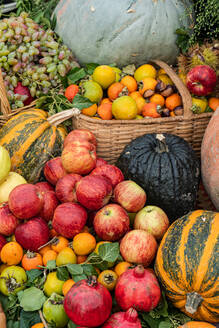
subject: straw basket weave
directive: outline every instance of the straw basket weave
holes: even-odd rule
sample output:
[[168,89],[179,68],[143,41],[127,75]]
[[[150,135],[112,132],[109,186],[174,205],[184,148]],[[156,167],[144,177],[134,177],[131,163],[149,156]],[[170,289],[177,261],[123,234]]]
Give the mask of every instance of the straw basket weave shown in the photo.
[[190,109],[192,105],[192,99],[188,90],[180,79],[172,69],[165,63],[158,60],[154,60],[153,63],[165,70],[168,75],[172,80],[177,88],[182,98],[184,112],[183,116],[179,116],[164,118],[147,118],[136,120],[99,120],[80,114],[79,117],[73,118],[73,128],[77,129],[81,128],[88,129],[94,133],[97,139],[98,146],[97,151],[98,156],[103,158],[113,165],[125,146],[131,141],[137,137],[147,133],[169,133],[177,135],[183,138],[190,143],[196,153],[200,156],[201,143],[205,130],[212,115],[212,113],[193,114],[193,113]]

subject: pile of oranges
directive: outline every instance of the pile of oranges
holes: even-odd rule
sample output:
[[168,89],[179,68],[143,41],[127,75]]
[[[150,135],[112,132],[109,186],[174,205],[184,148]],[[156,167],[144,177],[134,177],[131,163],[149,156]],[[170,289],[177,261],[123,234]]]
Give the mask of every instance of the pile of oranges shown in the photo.
[[183,115],[182,99],[172,81],[163,69],[156,70],[154,66],[149,64],[144,64],[134,70],[132,75],[125,73],[118,68],[105,65],[100,65],[95,68],[89,81],[81,82],[79,86],[74,84],[66,88],[65,95],[71,102],[76,94],[80,93],[94,103],[92,106],[82,109],[83,114],[97,119],[108,120],[114,119],[119,120],[127,120],[149,118],[155,118],[179,115]]

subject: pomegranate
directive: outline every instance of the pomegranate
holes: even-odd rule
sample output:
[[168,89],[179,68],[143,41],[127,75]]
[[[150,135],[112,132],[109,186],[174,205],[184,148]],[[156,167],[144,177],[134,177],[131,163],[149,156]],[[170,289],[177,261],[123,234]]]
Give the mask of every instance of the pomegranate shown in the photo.
[[24,95],[28,97],[23,102],[24,106],[26,106],[30,104],[34,99],[31,95],[28,87],[27,86],[23,86],[21,82],[18,82],[16,87],[14,88],[14,92],[15,94]]
[[18,225],[15,231],[15,236],[16,240],[24,249],[32,251],[37,251],[39,247],[43,245],[48,242],[49,238],[49,229],[46,222],[42,218],[38,217],[29,220],[24,223]]
[[124,311],[132,307],[140,311],[148,312],[154,309],[158,304],[160,300],[161,296],[161,291],[157,279],[155,275],[152,271],[148,269],[144,269],[143,265],[139,265],[133,269],[126,270],[119,278],[115,290],[115,297],[118,304]]
[[104,286],[97,282],[96,276],[92,276],[85,280],[81,280],[74,284],[66,295],[64,299],[64,308],[66,313],[71,320],[77,325],[89,327],[96,327],[103,324],[107,320],[110,315],[112,306],[112,298],[109,291]]
[[129,308],[126,312],[119,312],[112,314],[102,327],[103,328],[142,328],[140,320],[138,319],[138,315],[137,311],[133,308]]

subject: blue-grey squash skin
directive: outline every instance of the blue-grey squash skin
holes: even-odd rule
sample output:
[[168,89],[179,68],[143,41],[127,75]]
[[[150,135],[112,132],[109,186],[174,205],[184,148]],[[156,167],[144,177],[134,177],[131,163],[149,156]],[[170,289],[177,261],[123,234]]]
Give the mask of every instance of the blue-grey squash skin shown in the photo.
[[126,180],[133,180],[145,190],[147,197],[146,204],[155,205],[163,209],[167,215],[171,223],[180,217],[195,209],[198,189],[200,180],[200,162],[192,148],[183,138],[170,134],[163,133],[161,136],[165,136],[165,143],[168,148],[161,149],[157,134],[146,134],[135,139],[124,148],[119,157],[115,165],[121,169]]
[[73,52],[81,64],[94,62],[101,64],[110,64],[114,63],[121,67],[132,63],[138,65],[145,63],[151,59],[159,59],[171,64],[175,63],[178,53],[178,49],[175,43],[176,39],[176,29],[190,24],[187,11],[191,4],[190,0],[61,0],[55,10],[55,14],[57,19],[56,32],[62,38],[64,42]]

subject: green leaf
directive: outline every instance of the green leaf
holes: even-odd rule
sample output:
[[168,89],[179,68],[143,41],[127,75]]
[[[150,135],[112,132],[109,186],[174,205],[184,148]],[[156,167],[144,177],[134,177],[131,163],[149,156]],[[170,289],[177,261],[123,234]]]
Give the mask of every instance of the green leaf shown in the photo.
[[69,85],[74,84],[86,76],[86,72],[85,72],[84,68],[74,67],[67,75],[68,86]]
[[161,321],[159,324],[159,328],[171,328],[172,325],[170,320],[166,320],[168,321]]
[[151,328],[159,328],[159,325],[162,320],[162,319],[153,318],[147,313],[141,313],[141,315],[143,319],[148,325]]
[[78,275],[83,274],[83,269],[80,264],[68,264],[67,267],[68,270],[71,275]]
[[38,311],[28,312],[24,312],[26,311],[22,310],[20,316],[20,327],[18,328],[28,328],[37,323],[41,322],[41,320]]
[[41,309],[42,306],[46,300],[46,298],[42,290],[39,289],[35,287],[31,287],[25,290],[24,291],[20,301],[20,304],[24,311],[35,311]]
[[31,269],[33,270],[26,271],[27,276],[28,278],[28,282],[33,283],[37,277],[38,278],[41,274],[42,276],[43,271],[38,269]]
[[112,262],[116,261],[119,255],[119,243],[117,242],[115,243],[107,243],[100,245],[98,251],[99,255],[102,259],[104,261]]
[[73,279],[75,282],[85,279],[87,279],[87,276],[84,274],[80,274],[82,275],[73,275]]
[[55,260],[51,260],[47,262],[46,268],[50,270],[54,270],[56,267],[56,261]]
[[86,71],[89,75],[92,75],[96,67],[100,65],[96,63],[89,63],[85,65]]
[[83,269],[83,273],[88,276],[95,275],[97,275],[97,271],[95,269],[92,264],[81,264],[81,266]]
[[65,281],[69,279],[69,273],[67,268],[65,267],[57,267],[57,278],[60,280]]
[[79,108],[77,109],[81,110],[85,108],[87,108],[93,105],[93,104],[89,99],[78,94],[76,94],[74,98],[72,103],[74,107]]
[[70,320],[67,327],[70,328],[75,328],[79,327],[79,326],[75,324]]

